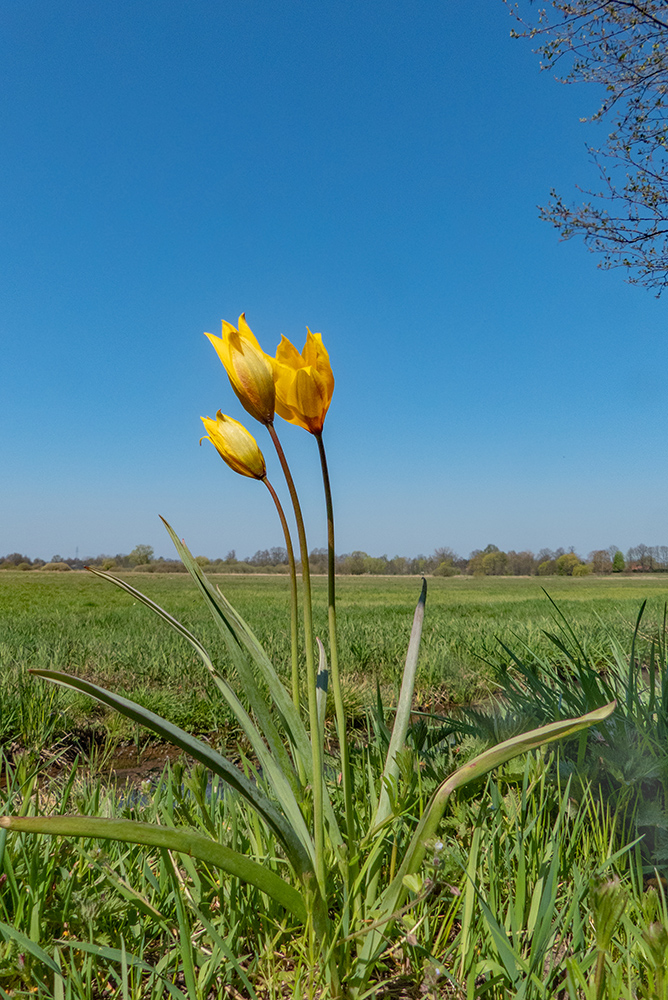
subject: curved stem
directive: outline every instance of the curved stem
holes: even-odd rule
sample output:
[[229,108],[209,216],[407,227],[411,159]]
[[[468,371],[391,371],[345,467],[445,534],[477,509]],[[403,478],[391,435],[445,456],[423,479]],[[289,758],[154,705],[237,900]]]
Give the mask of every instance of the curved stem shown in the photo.
[[[355,853],[353,849],[354,841],[354,819],[352,785],[352,776],[350,767],[346,720],[340,682],[336,621],[335,590],[335,547],[333,506],[326,454],[321,432],[314,435],[317,441],[321,463],[326,505],[328,533],[328,616],[330,647],[330,660],[332,687],[336,713],[337,727],[341,758],[342,783],[343,787],[348,847],[351,856]],[[351,877],[354,882],[355,873]]]
[[288,558],[290,574],[291,620],[291,673],[293,702],[298,712],[300,709],[299,680],[298,649],[298,606],[296,568],[293,548],[287,520],[284,511],[277,494],[266,475],[263,480],[271,495],[277,510],[283,531]]
[[293,479],[288,464],[273,423],[268,423],[267,427],[277,452],[291,497],[298,531],[301,561],[303,590],[303,608],[305,635],[305,649],[310,732],[312,749],[313,775],[314,836],[316,860],[316,874],[322,896],[326,899],[324,857],[324,802],[323,757],[318,718],[317,703],[311,590],[307,543],[302,513]]

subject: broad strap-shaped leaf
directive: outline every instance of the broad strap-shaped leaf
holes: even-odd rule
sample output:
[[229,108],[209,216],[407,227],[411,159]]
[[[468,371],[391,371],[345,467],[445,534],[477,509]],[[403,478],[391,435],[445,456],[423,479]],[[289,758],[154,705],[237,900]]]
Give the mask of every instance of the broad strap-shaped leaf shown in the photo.
[[384,911],[391,905],[396,908],[391,900],[400,898],[403,877],[419,870],[425,855],[426,842],[435,836],[449,797],[457,789],[483,776],[491,770],[524,753],[544,745],[567,737],[608,718],[614,710],[617,703],[613,702],[578,718],[558,721],[513,737],[487,750],[454,772],[439,786],[425,810],[412,838],[396,877],[383,895],[382,904]]
[[229,683],[215,668],[205,648],[194,635],[160,606],[125,582],[100,571],[90,570],[94,574],[112,582],[143,603],[162,618],[191,644],[204,663],[215,684],[227,702],[247,737],[274,791],[283,811],[300,838],[313,863],[313,845],[295,795],[296,778],[292,764],[280,739],[276,737],[273,743],[281,758],[278,763],[267,747],[262,736]]
[[[266,685],[285,728],[286,734],[299,757],[308,783],[313,784],[312,754],[309,736],[303,721],[293,702],[290,694],[280,679],[266,653],[249,626],[218,588],[213,587],[183,541],[179,538],[165,519],[161,517],[180,557],[204,598],[224,638],[244,688],[254,691],[257,686],[249,675],[248,663],[241,654],[245,648],[253,667],[257,670]],[[340,847],[344,842],[325,786],[324,809],[328,832],[333,846]],[[272,717],[267,718],[267,711],[250,701],[277,760],[281,762],[280,751],[270,737],[270,733],[275,731]]]
[[265,682],[293,745],[310,760],[311,752],[305,728],[289,694],[263,648],[243,619],[218,588],[213,587],[192,555],[184,541],[180,539],[166,520],[161,518],[182,561],[202,595],[222,635],[235,666],[248,682],[248,664],[242,650],[248,654],[254,667],[258,669]]
[[309,855],[297,834],[264,793],[235,766],[207,744],[142,706],[83,679],[57,671],[34,669],[31,674],[84,693],[115,709],[125,716],[153,731],[168,742],[178,747],[208,767],[242,795],[257,811],[278,837],[298,877],[311,875],[313,868]]
[[[380,786],[380,792],[367,837],[384,836],[384,826],[392,812],[392,808],[388,789],[395,785],[398,778],[399,771],[397,756],[403,749],[409,725],[425,608],[427,587],[426,579],[423,578],[421,592],[415,611],[396,712]],[[373,907],[376,899],[380,875],[381,855],[377,854],[369,870],[370,875],[368,883],[365,902],[368,910]]]
[[[370,916],[378,920],[389,922],[402,904],[406,894],[405,877],[416,873],[422,865],[428,843],[435,837],[449,797],[456,789],[483,776],[495,767],[500,766],[520,754],[574,734],[583,729],[605,720],[612,714],[617,703],[613,702],[578,718],[563,720],[520,734],[489,749],[450,775],[437,789],[418,824],[394,879],[379,898],[376,910]],[[362,985],[367,982],[375,958],[384,945],[384,937],[374,930],[365,939],[358,965],[358,982]]]
[[403,749],[410,721],[418,659],[424,616],[427,588],[427,580],[423,578],[421,593],[416,607],[403,675],[401,688],[381,783],[381,789],[378,805],[369,829],[373,829],[384,822],[390,812],[390,802],[386,787],[387,781],[398,777],[399,771],[396,755]]
[[[219,616],[213,615],[221,631],[240,680],[272,751],[279,762],[282,770],[294,791],[297,792],[298,783],[294,767],[277,732],[269,707],[253,681],[239,641],[234,634],[234,629],[225,618],[223,625]],[[157,614],[190,643],[203,661],[215,681],[227,681],[215,666],[201,642],[176,619],[155,602],[125,582],[112,575],[89,567],[89,572],[112,583],[140,601]],[[198,587],[202,591],[201,580],[207,583],[200,568],[183,543],[179,543],[179,553]],[[227,690],[232,691],[228,685],[228,689],[222,692],[227,699]],[[171,537],[176,537],[167,524]]]
[[182,853],[212,865],[260,889],[283,906],[303,923],[307,915],[302,895],[296,889],[273,872],[257,862],[190,829],[179,829],[121,819],[80,816],[20,817],[0,816],[0,827],[12,831],[40,834],[89,837],[152,846]]

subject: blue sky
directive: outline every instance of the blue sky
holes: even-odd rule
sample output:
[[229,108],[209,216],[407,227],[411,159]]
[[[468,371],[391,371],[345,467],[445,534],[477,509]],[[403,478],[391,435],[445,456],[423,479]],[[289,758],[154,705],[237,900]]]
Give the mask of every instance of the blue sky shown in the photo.
[[[219,333],[221,318],[235,322],[242,310],[265,349],[274,351],[282,333],[302,347],[306,326],[322,332],[337,376],[325,433],[334,487],[338,551],[414,554],[447,544],[464,554],[491,541],[503,548],[575,547],[580,552],[609,545],[666,544],[665,303],[625,283],[622,271],[602,272],[579,242],[562,243],[536,212],[552,186],[568,196],[594,179],[584,145],[598,133],[578,120],[597,109],[594,89],[562,86],[540,70],[528,43],[510,40],[510,18],[501,0],[407,4],[398,0],[275,0],[135,0],[110,4],[6,0],[0,13],[0,249],[2,390],[0,404],[0,554],[15,550],[38,556],[127,552],[140,542],[172,555],[157,514],[164,514],[197,553],[245,555],[282,541],[269,498],[261,485],[232,474],[208,445],[199,448],[200,416],[222,411],[246,419],[203,332]],[[281,432],[304,502],[311,546],[325,544],[325,529],[315,443],[306,432],[283,424]],[[263,427],[254,426],[274,481],[281,484]]]

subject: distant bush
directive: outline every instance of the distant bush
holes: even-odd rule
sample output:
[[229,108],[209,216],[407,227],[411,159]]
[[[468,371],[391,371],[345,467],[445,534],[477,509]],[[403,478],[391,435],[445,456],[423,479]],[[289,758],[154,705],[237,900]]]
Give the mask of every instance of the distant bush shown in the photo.
[[589,575],[593,572],[593,564],[588,564],[581,563],[573,567],[572,574],[573,577],[581,577]]
[[102,570],[107,571],[111,570],[117,567],[116,561],[112,558],[108,558],[103,560],[101,566]]
[[179,560],[166,560],[160,559],[153,562],[139,564],[132,567],[132,572],[151,573],[176,573],[187,572],[184,566]]
[[4,557],[0,563],[0,569],[31,569],[31,562],[28,557],[23,555],[20,553],[11,553]]
[[134,547],[128,558],[130,565],[135,566],[141,566],[150,564],[153,559],[154,551],[151,545],[141,544]]
[[592,566],[592,571],[597,574],[605,574],[613,572],[613,561],[609,550],[595,550],[589,554],[588,559]]
[[366,561],[369,558],[367,553],[357,550],[351,554],[343,556],[339,564],[339,572],[345,575],[362,575],[367,572]]
[[617,550],[614,555],[612,563],[612,572],[616,573],[624,571],[625,567],[625,562],[624,557],[621,551]]
[[52,562],[45,563],[41,568],[42,570],[47,571],[70,571],[71,567],[65,562]]
[[433,576],[449,577],[460,574],[460,570],[453,566],[451,562],[442,561],[433,571]]
[[481,563],[484,575],[504,575],[507,567],[507,554],[495,548],[494,550],[483,553]]
[[568,576],[573,575],[575,568],[581,564],[580,558],[573,552],[565,553],[558,557],[555,562],[556,571],[558,575]]

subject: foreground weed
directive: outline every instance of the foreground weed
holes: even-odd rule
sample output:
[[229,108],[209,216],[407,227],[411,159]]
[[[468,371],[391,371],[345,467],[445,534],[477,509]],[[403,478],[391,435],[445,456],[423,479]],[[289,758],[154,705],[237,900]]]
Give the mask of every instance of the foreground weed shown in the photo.
[[[508,659],[497,665],[497,674],[503,686],[506,718],[530,720],[533,725],[588,711],[615,700],[615,710],[593,735],[584,732],[562,757],[562,773],[573,774],[575,795],[580,786],[593,781],[620,811],[629,840],[640,834],[645,876],[651,877],[656,866],[664,877],[668,874],[668,676],[667,605],[659,622],[645,627],[644,620],[647,602],[643,600],[630,633],[630,643],[626,646],[610,633],[606,657],[594,662],[573,624],[553,601],[556,629],[548,634],[557,654],[553,660],[539,655],[529,647],[517,652],[503,644]],[[486,722],[480,714],[474,721],[481,727]]]

